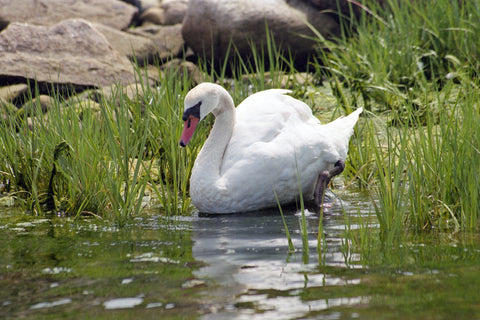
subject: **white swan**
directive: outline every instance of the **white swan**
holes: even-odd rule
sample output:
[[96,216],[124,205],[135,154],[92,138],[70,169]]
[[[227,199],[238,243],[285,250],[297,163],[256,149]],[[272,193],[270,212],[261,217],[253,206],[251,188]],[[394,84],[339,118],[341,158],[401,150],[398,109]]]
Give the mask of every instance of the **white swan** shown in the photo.
[[323,192],[330,179],[343,171],[349,140],[362,109],[358,109],[347,117],[338,119],[325,125],[320,125],[320,121],[312,115],[311,109],[304,103],[285,94],[290,90],[275,89],[267,90],[253,94],[246,99],[236,108],[230,94],[222,87],[212,83],[201,83],[187,93],[185,100],[185,108],[183,116],[185,123],[180,142],[180,146],[186,146],[190,140],[199,121],[211,112],[216,118],[215,122],[209,136],[195,161],[190,182],[190,195],[193,203],[200,212],[213,213],[226,213],[252,211],[277,205],[275,192],[281,204],[293,203],[299,196],[299,180],[305,200],[309,200],[315,195],[315,202],[320,205],[323,200]]

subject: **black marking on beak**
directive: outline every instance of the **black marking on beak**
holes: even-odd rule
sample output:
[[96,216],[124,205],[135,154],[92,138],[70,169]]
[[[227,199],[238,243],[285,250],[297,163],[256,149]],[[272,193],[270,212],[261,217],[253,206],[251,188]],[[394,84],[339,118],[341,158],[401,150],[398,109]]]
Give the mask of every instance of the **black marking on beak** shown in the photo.
[[[200,107],[202,102],[201,101],[192,107],[185,110],[182,117],[183,121],[185,121],[189,120],[189,117],[190,115],[200,119]],[[190,126],[190,120],[187,125],[189,128]]]

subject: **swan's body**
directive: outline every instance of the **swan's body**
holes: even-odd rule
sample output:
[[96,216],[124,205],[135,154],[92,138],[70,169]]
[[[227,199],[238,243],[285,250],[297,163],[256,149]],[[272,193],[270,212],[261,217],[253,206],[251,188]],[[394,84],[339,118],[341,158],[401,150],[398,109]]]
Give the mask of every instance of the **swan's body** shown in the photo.
[[180,144],[183,146],[187,144],[198,122],[211,112],[215,115],[216,120],[210,135],[196,159],[193,169],[190,184],[190,193],[193,203],[200,212],[217,213],[226,213],[256,210],[277,205],[276,195],[281,204],[292,203],[298,198],[301,187],[305,199],[311,199],[320,173],[333,167],[336,162],[346,158],[349,140],[361,109],[344,118],[338,119],[326,125],[321,125],[319,120],[313,116],[311,110],[306,104],[287,95],[288,90],[275,89],[263,91],[252,95],[246,99],[236,108],[228,92],[220,86],[209,83],[203,83],[191,90],[185,98],[185,127]]

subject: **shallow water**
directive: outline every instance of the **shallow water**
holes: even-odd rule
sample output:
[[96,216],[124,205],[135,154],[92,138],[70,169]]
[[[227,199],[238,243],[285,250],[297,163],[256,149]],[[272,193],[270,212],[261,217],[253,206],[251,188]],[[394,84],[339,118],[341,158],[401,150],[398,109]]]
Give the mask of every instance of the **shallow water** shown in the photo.
[[182,217],[167,219],[152,211],[120,227],[91,218],[75,221],[65,218],[38,219],[22,213],[0,209],[0,239],[2,246],[0,257],[0,318],[138,319],[179,318],[234,319],[480,319],[480,240],[477,234],[417,234],[393,240],[379,231],[371,212],[369,199],[359,194],[342,194],[342,202],[337,201],[324,212],[320,230],[320,250],[317,250],[320,213],[306,212],[308,231],[308,250],[303,246],[301,234],[301,215],[296,208],[285,209],[285,220],[296,251],[289,252],[284,223],[278,211],[272,210],[248,214]]

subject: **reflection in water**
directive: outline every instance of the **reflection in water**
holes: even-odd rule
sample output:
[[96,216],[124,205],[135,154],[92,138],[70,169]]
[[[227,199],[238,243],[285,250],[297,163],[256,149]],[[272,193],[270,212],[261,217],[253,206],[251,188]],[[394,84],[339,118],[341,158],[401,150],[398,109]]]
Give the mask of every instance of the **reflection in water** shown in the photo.
[[369,198],[343,194],[343,208],[350,212],[344,212],[338,203],[326,211],[321,227],[322,241],[320,255],[317,251],[318,214],[307,212],[309,254],[302,250],[300,217],[295,209],[285,210],[286,223],[292,236],[296,251],[290,255],[282,219],[277,211],[267,211],[251,214],[216,216],[193,216],[167,218],[155,212],[134,219],[121,228],[111,223],[89,218],[75,220],[67,218],[38,219],[27,214],[0,209],[0,319],[27,318],[135,319],[194,318],[201,314],[206,319],[360,319],[453,319],[457,318],[480,319],[478,288],[480,284],[480,236],[478,232],[459,232],[454,234],[443,232],[409,232],[399,239],[390,237],[368,223],[376,219],[367,213],[371,211]]
[[197,277],[212,279],[220,287],[214,294],[214,300],[221,302],[211,307],[212,313],[205,315],[205,319],[221,319],[226,318],[244,319],[287,319],[304,315],[311,311],[326,309],[330,306],[336,306],[362,303],[362,297],[326,299],[303,302],[298,291],[306,288],[359,283],[358,279],[346,279],[318,271],[318,266],[351,267],[358,261],[358,256],[349,252],[344,237],[345,218],[341,206],[337,204],[325,212],[322,225],[324,237],[321,247],[323,252],[317,253],[317,238],[319,227],[319,213],[306,212],[309,237],[308,241],[310,252],[308,263],[304,263],[300,228],[301,214],[296,208],[285,211],[285,220],[296,250],[293,254],[288,252],[288,243],[282,218],[278,210],[273,210],[250,213],[223,215],[198,216],[193,222],[194,258],[205,262],[207,266],[196,272]]
[[191,221],[179,222],[161,216],[157,213],[134,218],[121,228],[111,222],[90,218],[77,219],[53,217],[49,219],[38,219],[24,212],[6,210],[0,207],[0,276],[0,319],[26,318],[31,319],[162,319],[174,314],[179,318],[188,318],[197,314],[199,306],[194,298],[202,283],[198,281],[187,283],[192,278],[192,270],[197,268],[191,254]]

